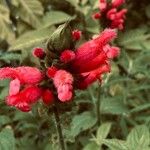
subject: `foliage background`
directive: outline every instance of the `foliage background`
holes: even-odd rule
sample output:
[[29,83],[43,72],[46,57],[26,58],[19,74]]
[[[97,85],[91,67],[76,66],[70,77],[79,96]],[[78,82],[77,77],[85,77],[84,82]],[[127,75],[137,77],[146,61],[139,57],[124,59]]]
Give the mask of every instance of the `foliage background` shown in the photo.
[[[128,0],[125,6],[128,10],[126,26],[123,32],[119,32],[118,38],[115,42],[116,45],[121,47],[121,56],[112,63],[112,72],[108,75],[104,77],[104,82],[100,88],[98,83],[93,84],[87,91],[77,91],[75,98],[72,104],[61,110],[61,121],[65,140],[67,144],[68,150],[106,150],[150,150],[150,75],[150,23],[150,4],[149,0]],[[23,0],[0,0],[0,67],[10,66],[33,65],[39,66],[38,62],[31,54],[32,48],[39,46],[45,47],[45,43],[57,26],[71,19],[72,30],[78,28],[83,31],[83,37],[79,44],[99,33],[102,28],[98,21],[92,20],[91,15],[98,10],[98,0]],[[0,150],[28,150],[32,149],[41,150],[60,150],[56,129],[52,111],[47,115],[47,109],[40,103],[34,107],[33,111],[29,113],[23,113],[15,109],[9,107],[5,105],[4,99],[7,94],[9,81],[0,81]],[[97,109],[100,109],[100,116],[101,126],[97,124]],[[97,103],[97,99],[101,99],[101,105]]]

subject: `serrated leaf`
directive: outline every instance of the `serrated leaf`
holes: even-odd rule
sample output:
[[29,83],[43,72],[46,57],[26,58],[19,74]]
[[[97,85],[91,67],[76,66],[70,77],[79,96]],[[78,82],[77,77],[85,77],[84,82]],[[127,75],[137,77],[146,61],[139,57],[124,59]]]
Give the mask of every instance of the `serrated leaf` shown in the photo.
[[75,18],[61,11],[50,11],[48,12],[44,15],[44,16],[42,20],[42,23],[40,27],[43,28],[48,27],[52,25],[63,23],[69,20]]
[[138,150],[143,150],[147,147],[149,146],[150,142],[150,133],[148,128],[144,125],[139,125],[141,126],[138,126],[133,129],[132,130],[128,136],[127,139],[127,144],[131,150],[133,149]]
[[[110,150],[129,150],[127,146],[125,141],[116,139],[105,139],[103,142],[104,144],[110,148]],[[133,150],[135,150],[134,148]]]
[[98,128],[96,136],[97,141],[101,144],[103,139],[105,139],[109,133],[111,127],[111,123],[105,123],[103,124]]
[[55,28],[53,26],[50,28],[46,28],[39,30],[29,31],[31,32],[26,33],[18,38],[19,39],[15,39],[17,40],[13,42],[9,49],[10,50],[22,50],[26,48],[33,47],[35,45],[42,43],[48,39],[51,33]]
[[99,146],[94,142],[91,142],[87,144],[83,149],[84,150],[101,150]]
[[12,42],[15,38],[15,36],[11,26],[11,20],[9,18],[9,9],[6,7],[2,5],[0,5],[0,37],[2,40],[6,40],[8,43],[12,43]]
[[123,46],[128,49],[139,50],[143,49],[142,44],[142,43],[147,41],[147,40],[150,36],[150,34],[145,33],[147,32],[147,28],[145,27],[140,27],[142,28],[134,29],[130,30],[125,32],[125,33],[120,34],[119,39],[118,37],[118,41],[119,45]]
[[102,113],[107,114],[124,114],[129,112],[129,111],[125,104],[124,104],[122,99],[120,99],[121,97],[120,98],[114,97],[116,98],[103,99],[101,103],[101,109]]
[[11,129],[5,128],[0,132],[0,149],[3,150],[11,150],[9,149],[14,150],[15,150],[15,139],[13,133],[13,131]]
[[90,112],[85,112],[81,114],[74,117],[71,124],[71,135],[75,136],[74,137],[78,135],[80,132],[88,129],[92,127],[96,122],[96,118],[93,116],[92,115]]
[[41,4],[38,0],[17,0],[19,4],[16,10],[17,10],[17,14],[22,20],[31,25],[31,26],[36,28],[37,27],[40,25],[40,21],[38,17],[41,17],[39,16],[43,15],[43,8]]

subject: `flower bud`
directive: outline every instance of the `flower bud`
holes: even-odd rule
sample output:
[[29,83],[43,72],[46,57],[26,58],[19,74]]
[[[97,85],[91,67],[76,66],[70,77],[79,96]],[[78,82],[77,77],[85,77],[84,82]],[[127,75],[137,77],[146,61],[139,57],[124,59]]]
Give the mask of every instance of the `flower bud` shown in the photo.
[[34,48],[33,51],[33,56],[40,58],[38,59],[43,59],[45,57],[45,53],[43,48],[37,47],[38,48]]

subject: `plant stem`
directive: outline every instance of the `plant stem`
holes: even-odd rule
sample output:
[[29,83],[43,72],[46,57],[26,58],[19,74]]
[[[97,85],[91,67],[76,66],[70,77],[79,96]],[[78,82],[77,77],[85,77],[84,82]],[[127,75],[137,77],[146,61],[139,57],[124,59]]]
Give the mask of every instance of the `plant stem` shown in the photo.
[[101,123],[101,112],[100,108],[101,104],[100,93],[101,95],[100,89],[101,91],[101,86],[99,84],[98,91],[97,104],[97,121],[98,127]]
[[55,106],[53,108],[54,115],[55,117],[56,125],[58,133],[59,139],[61,150],[67,150],[65,148],[65,144],[63,135],[60,121],[59,113],[57,107],[56,103]]

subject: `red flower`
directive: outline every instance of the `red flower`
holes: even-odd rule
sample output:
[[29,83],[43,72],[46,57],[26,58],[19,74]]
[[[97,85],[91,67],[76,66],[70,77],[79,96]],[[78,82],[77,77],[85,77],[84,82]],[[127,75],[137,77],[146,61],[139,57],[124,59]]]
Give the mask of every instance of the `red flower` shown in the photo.
[[82,45],[77,49],[75,53],[76,53],[76,58],[73,60],[72,65],[72,71],[76,73],[79,73],[88,72],[97,68],[104,64],[107,59],[107,57],[103,50],[103,47],[109,42],[116,37],[116,33],[115,30],[109,29],[107,29],[103,31],[97,38],[87,42]]
[[58,70],[56,67],[52,66],[53,67],[49,67],[47,70],[47,75],[49,78],[53,78],[56,73]]
[[54,96],[52,91],[48,89],[47,89],[43,91],[42,97],[43,101],[46,105],[50,105],[51,104],[54,102]]
[[58,96],[58,98],[61,99],[59,100],[63,102],[68,101],[72,98],[72,92],[73,88],[72,86],[73,82],[73,78],[72,75],[64,70],[61,70],[57,71],[53,79],[54,80],[54,84],[57,90]]
[[[0,79],[4,79],[9,78],[13,79],[10,83],[9,96],[8,96],[6,101],[8,105],[13,106],[14,106],[22,111],[30,111],[31,109],[31,105],[37,101],[40,98],[41,94],[41,89],[34,84],[36,84],[43,80],[43,76],[41,72],[37,68],[29,67],[23,67],[11,68],[8,67],[0,69]],[[27,85],[24,89],[20,91],[21,84],[22,85],[23,85],[25,84]]]
[[81,89],[86,89],[87,87],[98,79],[99,80],[101,80],[101,75],[105,73],[110,71],[110,67],[109,64],[104,64],[104,65],[100,67],[97,69],[93,70],[93,71],[81,74],[82,75],[81,79],[78,84],[78,88]]
[[124,2],[125,4],[125,0],[112,0],[112,6],[114,7],[118,7],[122,5]]
[[82,32],[80,30],[76,29],[77,30],[72,31],[72,35],[73,39],[77,41],[78,40],[82,37],[81,36]]
[[27,87],[21,91],[15,94],[16,93],[10,93],[13,95],[9,95],[6,100],[6,103],[10,106],[14,106],[22,111],[27,112],[31,110],[31,105],[38,101],[38,100],[41,96],[41,89],[39,87],[35,86],[31,86]]
[[33,56],[37,57],[41,59],[43,59],[45,56],[46,55],[43,48],[37,48],[39,47],[33,49]]
[[4,79],[8,78],[13,79],[17,79],[19,80],[21,84],[34,84],[38,83],[43,80],[43,73],[42,75],[41,71],[34,67],[21,67],[13,68],[7,67],[5,68],[1,68],[0,71],[0,79]]
[[75,53],[73,51],[69,50],[64,50],[61,54],[60,58],[61,62],[66,63],[67,63],[75,59]]
[[99,8],[101,12],[106,10],[107,8],[107,1],[105,0],[99,0]]

